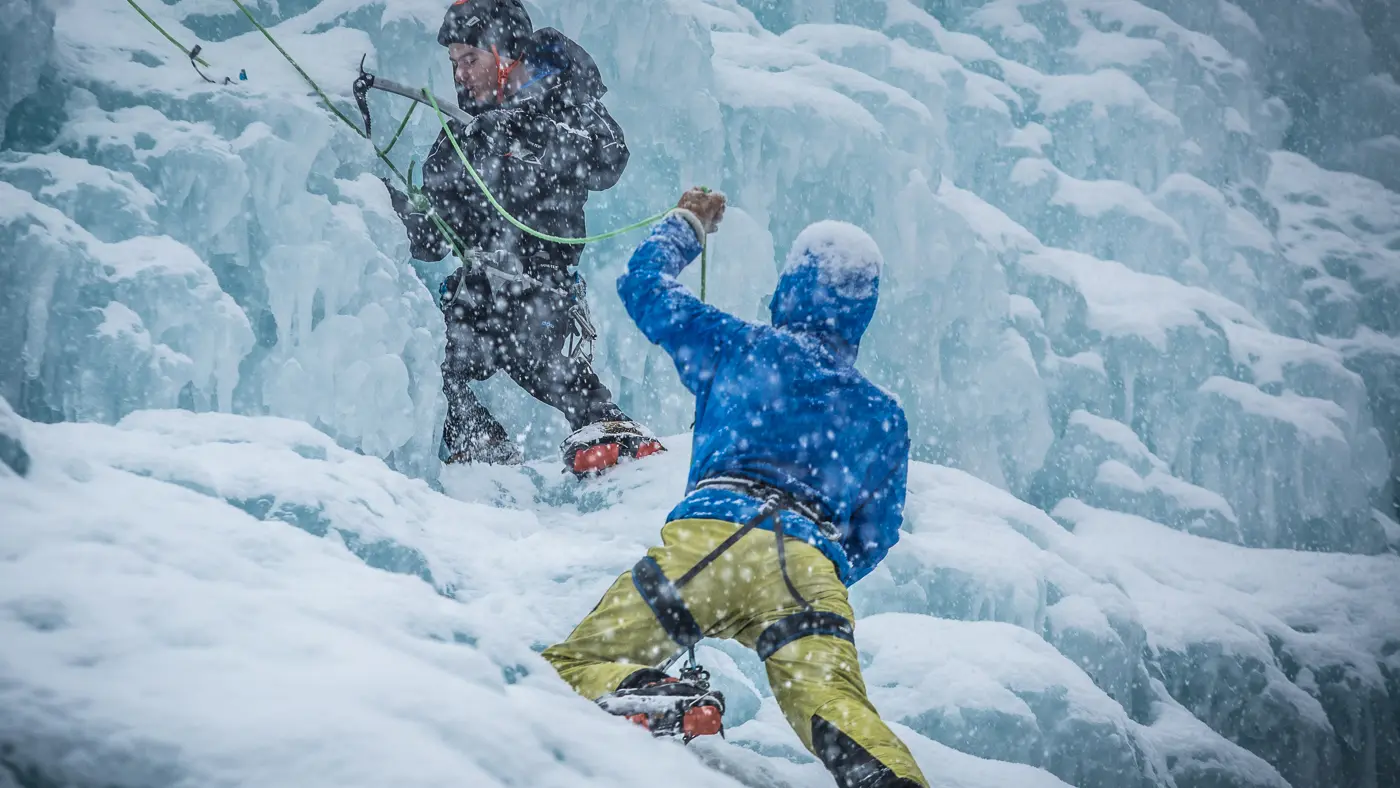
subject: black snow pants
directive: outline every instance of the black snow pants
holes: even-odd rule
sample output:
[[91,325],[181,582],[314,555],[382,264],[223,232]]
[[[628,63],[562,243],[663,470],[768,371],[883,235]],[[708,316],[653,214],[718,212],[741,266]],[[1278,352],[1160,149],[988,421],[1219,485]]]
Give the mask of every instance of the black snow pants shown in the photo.
[[442,372],[448,407],[443,439],[449,455],[495,445],[508,438],[506,430],[473,393],[468,383],[485,380],[501,370],[529,394],[563,414],[574,431],[597,421],[626,419],[588,362],[563,352],[572,332],[571,316],[573,275],[563,268],[542,266],[528,273],[543,286],[533,286],[489,280],[482,269],[459,268],[444,284],[443,292],[447,347]]

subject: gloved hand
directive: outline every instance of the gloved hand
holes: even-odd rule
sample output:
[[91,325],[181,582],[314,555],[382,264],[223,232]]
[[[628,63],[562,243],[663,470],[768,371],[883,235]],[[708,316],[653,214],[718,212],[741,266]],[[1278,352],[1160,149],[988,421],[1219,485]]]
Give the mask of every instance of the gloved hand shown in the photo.
[[523,114],[522,110],[497,108],[485,111],[474,116],[472,125],[468,128],[468,140],[472,147],[496,154],[503,154],[509,151],[519,130],[519,123]]
[[712,233],[716,232],[725,212],[726,204],[726,197],[722,193],[706,190],[699,187],[693,187],[682,195],[677,205],[679,209],[689,211],[699,219],[706,233]]

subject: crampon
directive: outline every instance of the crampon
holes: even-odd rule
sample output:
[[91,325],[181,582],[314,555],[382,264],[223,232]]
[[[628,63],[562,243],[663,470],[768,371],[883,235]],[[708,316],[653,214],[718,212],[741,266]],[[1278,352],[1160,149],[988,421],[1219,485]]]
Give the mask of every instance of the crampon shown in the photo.
[[708,674],[680,679],[669,677],[634,688],[624,688],[603,696],[596,701],[604,710],[616,716],[622,716],[648,730],[656,737],[679,738],[687,743],[698,736],[719,734],[723,738],[724,697],[722,693],[709,689]]
[[644,428],[629,420],[599,422],[580,429],[567,438],[562,447],[566,467],[580,479],[597,475],[617,465],[622,458],[638,459],[665,451],[665,447]]

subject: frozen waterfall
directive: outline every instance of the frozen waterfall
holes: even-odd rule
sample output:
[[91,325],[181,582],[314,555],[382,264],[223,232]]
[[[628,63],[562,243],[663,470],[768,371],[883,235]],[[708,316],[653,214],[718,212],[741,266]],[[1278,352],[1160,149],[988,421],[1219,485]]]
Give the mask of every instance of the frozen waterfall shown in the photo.
[[[606,230],[662,209],[695,182],[725,190],[731,208],[709,251],[709,300],[743,317],[762,321],[785,249],[809,222],[834,217],[868,229],[887,260],[881,304],[860,367],[903,401],[915,440],[906,533],[883,567],[852,589],[871,696],[937,785],[1198,788],[1400,788],[1400,15],[1387,0],[531,0],[533,18],[578,40],[598,61],[633,158],[619,186],[589,199],[589,226]],[[588,786],[832,785],[783,722],[755,656],[727,643],[706,644],[702,656],[729,698],[730,741],[674,749],[602,716],[555,678],[535,652],[561,636],[650,542],[683,487],[692,404],[668,360],[627,320],[612,286],[637,236],[590,245],[581,265],[600,332],[598,369],[623,406],[677,449],[589,483],[564,480],[556,456],[565,420],[497,376],[480,390],[531,459],[520,469],[444,468],[439,462],[443,336],[435,289],[452,265],[412,262],[370,145],[335,120],[229,0],[148,0],[138,3],[183,45],[201,44],[211,84],[125,0],[0,0],[0,786],[329,785],[431,784]],[[375,74],[449,95],[452,76],[434,36],[447,0],[258,0],[247,5],[346,112],[361,55]],[[420,111],[391,155],[401,167],[424,154],[440,127]],[[408,102],[375,92],[376,141],[383,146]]]

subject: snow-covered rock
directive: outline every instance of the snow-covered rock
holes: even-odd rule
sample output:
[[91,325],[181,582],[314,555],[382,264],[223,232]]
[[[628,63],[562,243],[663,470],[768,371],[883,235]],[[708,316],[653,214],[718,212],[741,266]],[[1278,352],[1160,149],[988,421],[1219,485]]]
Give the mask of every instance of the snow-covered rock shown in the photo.
[[1074,498],[1094,506],[1135,514],[1196,534],[1235,543],[1244,542],[1239,520],[1230,504],[1220,495],[1173,476],[1167,464],[1149,451],[1129,426],[1082,411],[1072,413],[1066,428],[1041,471],[1034,491],[1035,501],[1049,509],[1064,498]]
[[1394,680],[1400,657],[1400,603],[1393,591],[1400,582],[1400,561],[1396,555],[1365,556],[1250,549],[1183,534],[1138,518],[1065,502],[1056,514],[1073,523],[1075,536],[1085,552],[1115,561],[1122,588],[1136,603],[1158,674],[1172,697],[1197,718],[1273,765],[1293,785],[1390,785],[1400,765],[1400,712]]

